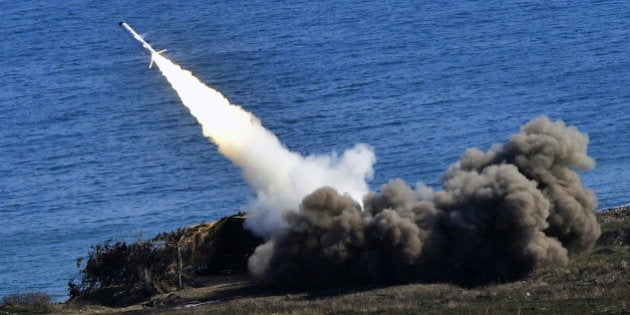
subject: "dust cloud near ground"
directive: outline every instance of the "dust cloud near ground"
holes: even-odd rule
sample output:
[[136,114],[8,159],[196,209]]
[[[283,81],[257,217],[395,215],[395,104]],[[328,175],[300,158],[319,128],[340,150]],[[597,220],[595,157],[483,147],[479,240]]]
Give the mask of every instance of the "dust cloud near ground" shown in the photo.
[[258,247],[249,260],[250,273],[264,282],[284,287],[323,286],[334,284],[373,282],[378,283],[440,282],[445,281],[468,286],[519,279],[537,267],[549,263],[566,263],[571,257],[592,250],[601,232],[594,215],[596,200],[594,193],[583,186],[576,171],[591,169],[596,163],[587,155],[588,137],[575,128],[542,116],[527,123],[503,145],[496,145],[486,152],[473,148],[469,149],[444,173],[441,190],[434,191],[421,183],[413,188],[400,179],[394,179],[382,186],[379,192],[368,193],[363,200],[363,210],[357,201],[331,187],[321,187],[305,197],[296,211],[286,211],[283,218],[286,224],[274,231],[268,241]]

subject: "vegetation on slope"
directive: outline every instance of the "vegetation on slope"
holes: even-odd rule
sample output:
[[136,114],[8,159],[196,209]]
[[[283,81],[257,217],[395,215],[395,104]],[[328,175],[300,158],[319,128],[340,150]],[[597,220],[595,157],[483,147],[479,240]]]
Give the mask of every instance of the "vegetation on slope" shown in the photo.
[[124,242],[107,242],[93,246],[83,266],[83,259],[77,260],[77,265],[80,269],[80,281],[69,281],[70,298],[115,307],[121,307],[139,302],[159,293],[167,292],[187,286],[200,286],[197,278],[208,274],[231,273],[243,274],[247,272],[247,259],[261,240],[242,228],[244,217],[237,215],[224,218],[216,222],[197,225],[158,235],[152,239],[128,244]]
[[[123,306],[102,297],[111,295],[112,288],[103,286],[90,288],[75,296],[66,306],[69,311],[79,307],[88,312],[108,312],[145,311],[169,313],[179,312],[220,313],[348,313],[371,312],[404,313],[538,313],[543,312],[566,313],[626,313],[630,311],[630,206],[597,213],[603,232],[593,253],[575,258],[566,265],[547,265],[537,269],[521,281],[470,288],[464,288],[449,284],[409,284],[383,287],[374,285],[345,286],[314,290],[285,290],[266,287],[251,280],[246,274],[246,259],[260,240],[243,236],[243,229],[237,224],[242,217],[225,218],[215,224],[198,225],[182,232],[178,242],[182,251],[184,289],[177,288],[177,258],[171,261],[171,267],[164,278],[154,275],[149,285],[155,290],[151,298],[136,298],[140,303],[132,304],[129,300]],[[114,309],[88,304],[93,302],[121,307]],[[129,293],[122,287],[117,287],[118,296]],[[239,250],[243,245],[248,251]],[[205,249],[198,253],[193,249]]]

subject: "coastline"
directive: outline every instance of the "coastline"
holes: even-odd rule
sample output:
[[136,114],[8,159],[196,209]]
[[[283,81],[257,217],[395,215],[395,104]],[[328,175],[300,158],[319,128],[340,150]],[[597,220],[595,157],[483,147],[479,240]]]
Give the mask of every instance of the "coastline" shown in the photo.
[[[54,313],[100,314],[105,313],[148,313],[157,314],[190,313],[308,313],[314,314],[347,312],[428,313],[440,312],[538,313],[542,312],[581,313],[622,313],[630,311],[630,300],[627,292],[630,286],[630,204],[618,207],[600,210],[595,213],[602,229],[602,234],[595,249],[589,254],[574,258],[567,265],[549,265],[538,268],[525,278],[519,281],[493,284],[480,287],[464,288],[453,284],[437,283],[425,284],[419,283],[385,286],[373,285],[352,285],[320,289],[287,290],[266,286],[251,278],[246,271],[246,260],[226,260],[224,264],[202,275],[186,274],[183,288],[165,285],[156,292],[121,305],[108,305],[107,299],[99,300],[103,296],[87,294],[53,306],[50,310]],[[209,260],[217,261],[230,248],[228,240],[242,232],[235,228],[245,217],[236,215],[210,223],[199,224],[185,229],[181,238],[190,248],[225,247],[213,253],[193,253],[187,263]],[[117,287],[115,296],[129,296],[129,288]],[[0,314],[12,314],[11,310],[0,308]],[[223,235],[217,234],[217,226],[228,232]],[[255,246],[256,242],[248,239],[247,247]],[[232,253],[232,257],[242,257],[242,252]],[[227,263],[235,267],[227,270]]]

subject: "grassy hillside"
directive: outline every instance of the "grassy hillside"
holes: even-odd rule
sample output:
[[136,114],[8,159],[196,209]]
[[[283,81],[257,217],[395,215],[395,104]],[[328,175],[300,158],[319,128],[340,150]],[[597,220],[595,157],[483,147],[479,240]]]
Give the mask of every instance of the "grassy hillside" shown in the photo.
[[[179,289],[173,285],[154,286],[155,292],[140,298],[141,302],[121,307],[110,307],[97,304],[104,295],[115,300],[129,295],[129,286],[113,286],[96,290],[49,309],[61,313],[154,313],[161,314],[186,313],[281,313],[285,314],[378,313],[444,313],[448,314],[489,313],[495,314],[548,312],[565,314],[604,313],[630,313],[630,206],[600,212],[597,216],[602,228],[602,235],[595,250],[590,254],[573,258],[567,265],[550,265],[539,268],[522,281],[471,288],[463,288],[449,284],[410,284],[381,287],[373,285],[339,287],[315,290],[291,291],[265,287],[239,272],[244,266],[243,253],[234,251],[234,246],[224,246],[238,234],[232,221],[224,220],[216,224],[196,226],[188,231],[177,231],[184,234],[179,245],[188,250],[201,246],[225,247],[200,256],[191,252],[184,253],[182,263],[188,271],[184,275],[185,288]],[[231,262],[239,266],[233,270],[222,265],[211,272],[192,273],[191,266],[202,266],[209,261],[219,262],[222,257],[238,257]],[[226,226],[230,237],[221,239],[216,226]],[[0,314],[17,313],[21,308],[0,307]],[[243,238],[236,242],[243,242],[251,249],[253,239]]]
[[195,287],[159,294],[138,304],[116,309],[85,304],[80,301],[71,302],[64,306],[66,311],[110,312],[199,313],[291,313],[299,314],[387,312],[404,314],[413,313],[538,313],[542,312],[565,313],[630,313],[630,206],[599,212],[598,217],[603,232],[596,249],[590,254],[575,258],[565,265],[552,265],[539,268],[523,281],[467,289],[449,284],[413,284],[379,287],[374,285],[341,287],[317,290],[291,291],[268,288],[254,282],[246,275],[220,275],[197,277]]

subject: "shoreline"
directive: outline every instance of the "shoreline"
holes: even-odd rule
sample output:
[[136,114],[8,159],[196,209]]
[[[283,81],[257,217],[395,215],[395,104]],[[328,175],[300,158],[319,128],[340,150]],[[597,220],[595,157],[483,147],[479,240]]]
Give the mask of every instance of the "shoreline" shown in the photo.
[[[238,312],[268,312],[293,313],[313,309],[313,313],[362,312],[407,312],[403,310],[417,312],[481,310],[482,306],[495,312],[509,312],[518,311],[527,313],[570,309],[580,312],[597,313],[606,310],[625,312],[630,310],[625,292],[630,289],[630,204],[604,209],[595,212],[603,233],[592,253],[574,259],[564,266],[544,266],[537,269],[524,279],[513,282],[499,283],[473,288],[464,288],[446,283],[420,283],[386,286],[370,284],[364,285],[347,285],[322,289],[285,290],[266,286],[254,280],[246,273],[222,270],[206,276],[198,276],[188,282],[183,289],[167,287],[136,302],[115,307],[101,305],[90,299],[80,298],[54,304],[50,310],[54,313],[83,313],[88,314],[111,313],[141,313]],[[189,240],[192,235],[199,241],[199,231],[220,225],[229,227],[236,222],[242,222],[243,216],[234,216],[189,227]],[[383,296],[387,297],[387,303],[376,302]],[[0,307],[0,314],[12,313]],[[402,305],[392,304],[390,300],[398,300]],[[354,309],[354,305],[361,305],[362,310]],[[592,297],[588,297],[588,292],[595,292]],[[609,273],[617,275],[612,278]]]

